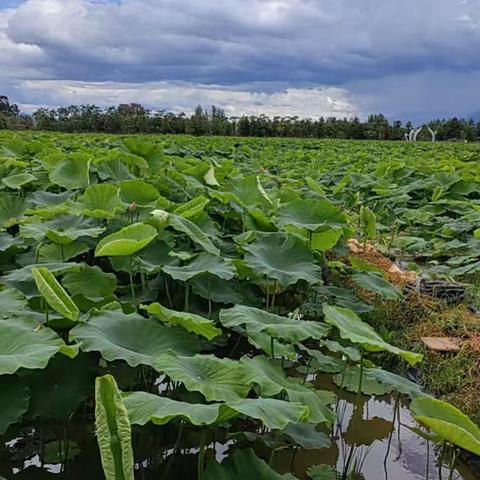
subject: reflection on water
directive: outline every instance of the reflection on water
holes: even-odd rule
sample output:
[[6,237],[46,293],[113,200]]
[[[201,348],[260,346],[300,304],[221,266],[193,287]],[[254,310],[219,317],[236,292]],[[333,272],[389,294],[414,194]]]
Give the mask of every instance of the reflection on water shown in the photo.
[[[330,448],[318,450],[287,448],[274,456],[274,467],[281,472],[292,472],[300,479],[307,479],[306,470],[313,465],[328,464],[336,467],[341,473],[346,465],[358,473],[355,479],[376,480],[423,480],[427,478],[434,480],[439,479],[438,450],[407,427],[417,426],[406,405],[395,396],[373,397],[350,395],[342,391],[337,391],[328,376],[318,376],[315,381],[317,388],[335,390],[340,397],[334,407],[337,413],[337,423],[327,432],[333,440]],[[103,478],[97,445],[93,430],[93,419],[91,413],[84,412],[79,419],[74,417],[66,424],[43,422],[27,428],[14,427],[8,436],[0,437],[0,478],[19,480],[55,480],[99,479]],[[136,478],[143,480],[195,479],[198,448],[201,433],[199,429],[187,427],[178,443],[178,424],[171,423],[161,427],[148,426],[141,429],[133,429],[133,442],[136,459]],[[207,458],[221,460],[242,440],[229,438],[227,430],[219,428],[209,430]],[[465,467],[460,466],[453,476],[454,480],[473,480],[478,478]],[[263,443],[257,441],[255,445],[258,455],[268,460],[270,453]],[[252,429],[252,425],[241,420],[236,429]],[[448,467],[443,466],[443,479],[448,479]],[[157,389],[162,390],[162,382],[158,382]]]

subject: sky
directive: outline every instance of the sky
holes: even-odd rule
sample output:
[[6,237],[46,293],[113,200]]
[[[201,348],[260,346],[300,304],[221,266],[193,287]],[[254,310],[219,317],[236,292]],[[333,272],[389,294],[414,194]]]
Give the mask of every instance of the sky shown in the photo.
[[84,103],[106,106],[121,103],[138,102],[152,109],[191,112],[196,104],[221,106],[229,115],[258,114],[309,117],[329,116],[366,118],[367,114],[381,112],[391,119],[412,120],[417,123],[440,117],[467,116],[480,112],[480,0],[0,0],[0,95],[7,95],[27,113],[39,108]]

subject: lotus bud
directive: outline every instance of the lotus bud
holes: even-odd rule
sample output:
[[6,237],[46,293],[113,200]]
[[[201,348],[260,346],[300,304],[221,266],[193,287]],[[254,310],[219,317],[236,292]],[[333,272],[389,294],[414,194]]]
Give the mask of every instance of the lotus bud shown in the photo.
[[156,209],[151,212],[152,217],[148,223],[149,223],[157,228],[157,229],[164,228],[168,222],[169,214],[167,211],[160,209]]
[[128,209],[131,213],[132,212],[136,211],[137,207],[137,206],[136,202],[132,202],[129,206]]

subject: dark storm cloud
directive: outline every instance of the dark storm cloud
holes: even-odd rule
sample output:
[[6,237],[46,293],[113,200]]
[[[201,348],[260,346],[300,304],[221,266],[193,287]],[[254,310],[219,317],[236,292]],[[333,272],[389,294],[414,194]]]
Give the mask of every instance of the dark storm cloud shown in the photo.
[[[298,90],[306,87],[331,86],[338,88],[329,91],[329,99],[350,103],[350,114],[376,107],[381,110],[383,104],[372,97],[376,88],[402,92],[402,80],[420,75],[425,86],[425,75],[438,85],[435,90],[442,96],[454,76],[464,83],[468,75],[480,71],[480,2],[476,0],[406,0],[399,2],[380,0],[191,0],[125,0],[119,2],[76,0],[28,0],[0,12],[0,88],[11,90],[26,103],[32,102],[35,82],[56,80],[63,86],[75,85],[72,91],[79,91],[83,82],[90,83],[89,92],[95,83],[116,82],[124,86],[187,82],[200,92],[222,89],[251,90],[275,92],[275,85]],[[391,114],[408,115],[401,104],[385,100],[384,104]],[[56,103],[55,91],[45,97],[46,102]],[[436,72],[446,72],[435,81]],[[377,100],[385,97],[379,90]]]

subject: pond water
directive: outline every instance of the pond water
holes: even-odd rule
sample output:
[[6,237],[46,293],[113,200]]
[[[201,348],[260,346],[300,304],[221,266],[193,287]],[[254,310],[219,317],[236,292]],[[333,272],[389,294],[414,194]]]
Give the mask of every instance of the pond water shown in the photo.
[[[442,469],[443,476],[439,477],[438,449],[408,428],[418,426],[411,416],[405,403],[393,396],[375,397],[358,396],[335,391],[340,396],[335,406],[338,418],[337,422],[328,433],[333,440],[330,448],[315,450],[286,448],[273,457],[273,465],[278,472],[292,472],[300,479],[307,479],[306,470],[313,465],[328,463],[341,472],[347,463],[358,472],[356,479],[375,480],[416,480],[448,478],[448,468],[445,464]],[[79,419],[72,418],[68,424],[43,423],[25,428],[19,428],[0,438],[0,478],[19,480],[56,480],[103,479],[96,440],[93,431],[93,418],[87,407]],[[194,429],[186,429],[178,448],[174,448],[178,433],[177,426],[173,423],[160,427],[148,426],[141,429],[134,429],[133,441],[137,464],[136,478],[143,480],[171,480],[196,479],[196,466],[200,432]],[[225,431],[218,429],[209,438],[210,447],[206,456],[221,461],[235,445],[233,440],[228,438]],[[452,478],[456,480],[472,480],[480,478],[460,463]],[[334,389],[328,376],[320,376],[315,379],[316,386],[323,389]],[[257,454],[268,461],[269,452],[264,445],[257,445]],[[245,480],[250,480],[246,472]]]

